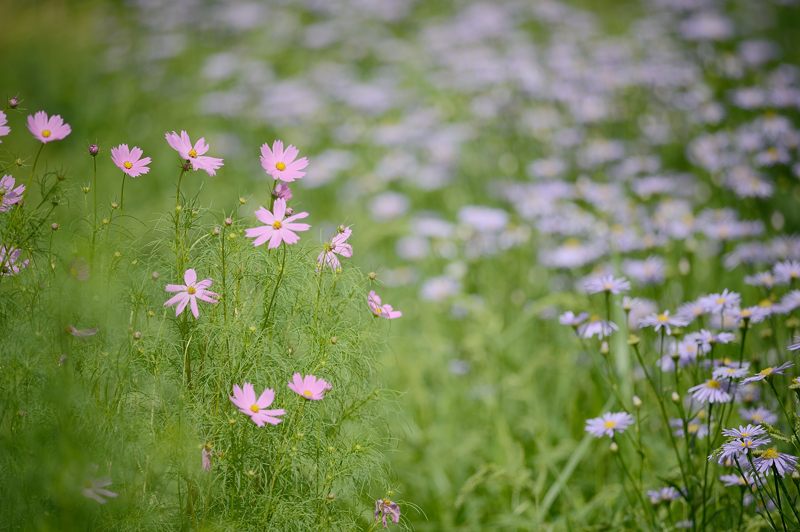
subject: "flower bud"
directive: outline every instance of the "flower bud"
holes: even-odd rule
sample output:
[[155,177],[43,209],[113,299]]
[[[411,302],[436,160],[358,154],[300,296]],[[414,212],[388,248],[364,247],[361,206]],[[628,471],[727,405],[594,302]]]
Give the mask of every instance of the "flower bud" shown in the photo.
[[615,442],[613,440],[609,446],[609,451],[613,453],[617,453],[619,450],[618,444]]
[[219,226],[215,226],[212,231],[212,235],[217,236],[221,233],[221,230]]
[[377,279],[377,273],[375,272],[369,272],[368,277],[371,281],[373,281]]
[[227,226],[231,226],[233,223],[233,221],[231,217],[226,217],[224,221],[224,224]]
[[680,401],[680,395],[676,392],[672,392],[671,396],[671,400],[675,403],[681,402]]
[[240,205],[244,205],[247,201],[244,197],[239,197],[238,202],[239,200]]
[[111,204],[111,208],[113,209],[117,209],[119,206],[120,205],[116,202],[112,202]]
[[336,345],[338,341],[338,338],[336,336],[332,336],[330,339],[330,341],[332,345]]
[[607,341],[603,341],[600,346],[600,350],[601,354],[606,355],[608,355],[610,350],[609,345]]
[[642,400],[636,395],[634,395],[632,399],[632,403],[634,407],[638,409],[639,408],[642,406]]
[[151,274],[151,279],[154,280],[158,280],[160,276],[160,273],[157,271],[153,271]]
[[88,152],[90,156],[95,157],[96,157],[99,152],[99,146],[96,144],[92,144],[88,146]]
[[19,105],[20,101],[18,97],[15,96],[8,99],[8,104],[9,108],[14,109],[16,109]]
[[53,231],[57,231],[59,228],[60,227],[59,224],[54,222],[54,223],[51,224],[51,228]]
[[640,340],[641,339],[637,336],[632,334],[629,336],[627,341],[628,345],[634,346],[639,344]]
[[133,334],[134,341],[135,340],[139,340],[142,338],[142,334],[141,331],[135,331]]

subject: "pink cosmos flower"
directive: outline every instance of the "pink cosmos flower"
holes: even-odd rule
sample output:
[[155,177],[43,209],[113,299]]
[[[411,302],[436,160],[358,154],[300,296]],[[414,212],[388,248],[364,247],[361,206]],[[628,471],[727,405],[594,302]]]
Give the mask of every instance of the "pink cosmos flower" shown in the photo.
[[273,196],[276,198],[280,198],[288,202],[293,196],[292,192],[290,188],[287,184],[280,182],[282,183],[277,183],[273,192]]
[[274,391],[268,388],[264,390],[257,400],[252,383],[245,383],[241,389],[237,384],[233,386],[233,395],[229,398],[241,412],[249,416],[256,425],[261,427],[268,423],[274,425],[279,424],[282,420],[277,417],[285,414],[285,409],[277,409],[265,410],[274,402]]
[[223,166],[223,159],[203,155],[210,149],[203,136],[193,145],[186,131],[181,131],[180,136],[174,131],[164,134],[169,145],[178,152],[181,158],[190,162],[193,170],[204,170],[211,176],[215,175],[217,170]]
[[10,128],[7,124],[7,118],[6,114],[2,111],[0,111],[0,137],[7,136],[10,132]]
[[75,326],[71,324],[67,326],[66,331],[71,335],[79,338],[90,337],[96,335],[99,329],[95,327],[94,328],[80,329],[76,328]]
[[22,199],[22,195],[25,190],[25,185],[20,185],[14,188],[16,183],[14,178],[9,175],[5,175],[0,181],[0,212],[7,212],[14,204],[19,203]]
[[255,213],[256,218],[266,225],[245,229],[247,238],[254,238],[253,245],[260,246],[269,240],[268,248],[272,249],[277,248],[283,241],[287,244],[296,244],[300,239],[293,231],[307,231],[311,226],[304,223],[295,223],[296,220],[308,217],[308,212],[297,213],[285,218],[287,211],[285,199],[277,198],[274,205],[274,213],[261,206]]
[[374,291],[370,291],[368,295],[368,304],[375,317],[379,317],[387,319],[394,319],[402,317],[402,312],[398,310],[394,310],[392,306],[387,304],[382,304],[381,298]]
[[301,178],[306,174],[302,170],[308,166],[308,159],[305,157],[295,160],[299,152],[295,146],[289,145],[284,151],[283,142],[279,140],[274,140],[271,150],[267,143],[262,145],[260,158],[262,167],[273,178],[287,183]]
[[100,504],[105,504],[108,498],[116,498],[118,494],[106,488],[112,484],[111,478],[101,478],[99,479],[92,479],[88,480],[85,486],[82,490],[82,494],[86,497],[96,501]]
[[326,381],[318,378],[312,375],[307,375],[303,377],[300,373],[294,373],[292,381],[288,383],[288,387],[297,394],[309,400],[322,400],[326,391],[333,387]]
[[17,275],[23,269],[27,267],[29,263],[28,259],[20,262],[19,257],[22,251],[18,248],[8,248],[0,245],[0,276],[10,276]]
[[324,248],[317,259],[317,270],[321,270],[325,266],[329,266],[332,270],[337,271],[342,267],[337,255],[348,258],[352,256],[352,246],[346,242],[352,234],[350,227],[340,226],[337,233],[333,238],[330,243],[325,243]]
[[207,444],[202,447],[201,454],[201,464],[204,471],[210,471],[212,466],[211,458],[213,452],[210,446]]
[[178,292],[177,294],[165,302],[163,306],[170,306],[177,305],[176,310],[176,316],[180,315],[189,304],[191,312],[195,318],[199,318],[199,312],[197,303],[197,299],[209,303],[216,304],[219,294],[213,292],[207,289],[214,283],[211,279],[207,279],[197,282],[197,276],[194,269],[187,269],[184,276],[185,285],[167,284],[165,288],[166,292]]
[[111,154],[112,160],[116,166],[122,170],[125,174],[133,178],[137,177],[140,175],[147,174],[150,170],[148,166],[151,161],[151,157],[146,157],[142,158],[143,152],[139,147],[135,146],[131,149],[125,143],[111,149]]
[[60,115],[54,115],[50,117],[43,111],[38,111],[33,116],[29,115],[27,119],[27,125],[30,132],[42,143],[46,143],[63,139],[71,133],[71,127],[65,123]]

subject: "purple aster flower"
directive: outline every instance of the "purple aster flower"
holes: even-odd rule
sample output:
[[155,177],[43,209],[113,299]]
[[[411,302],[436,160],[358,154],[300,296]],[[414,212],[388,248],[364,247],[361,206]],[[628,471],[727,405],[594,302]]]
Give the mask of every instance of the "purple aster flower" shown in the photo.
[[559,316],[559,323],[563,325],[567,325],[572,327],[576,327],[582,324],[588,317],[588,313],[584,312],[577,315],[571,311],[567,311]]
[[669,310],[658,314],[653,314],[640,321],[639,326],[642,327],[653,327],[655,332],[658,332],[664,329],[666,335],[671,335],[671,327],[683,327],[689,324],[689,320],[680,316],[670,316]]
[[748,481],[743,477],[739,475],[733,474],[728,474],[726,475],[721,475],[719,478],[722,483],[727,487],[741,487],[749,485]]
[[678,499],[682,497],[681,491],[671,486],[667,486],[656,490],[648,490],[647,495],[653,505],[657,505],[661,503],[667,503]]
[[625,412],[617,412],[615,413],[606,413],[599,417],[587,420],[585,430],[590,434],[597,438],[605,436],[613,438],[616,432],[622,432],[634,422],[634,418],[629,414]]
[[729,437],[738,438],[752,438],[756,436],[760,436],[766,434],[766,430],[760,425],[753,425],[749,424],[746,426],[739,426],[738,428],[724,429],[722,430],[722,434]]
[[776,367],[768,367],[763,369],[756,374],[743,380],[741,384],[748,384],[748,383],[761,381],[773,375],[779,375],[783,374],[785,370],[794,365],[792,362],[786,362]]
[[624,278],[614,278],[611,274],[599,277],[591,278],[584,283],[584,288],[588,294],[606,293],[617,294],[629,291],[631,287],[629,281]]
[[718,380],[712,378],[701,384],[688,389],[694,399],[702,403],[725,403],[730,402],[732,398],[730,394],[723,389],[722,383]]
[[387,517],[390,517],[393,523],[399,523],[401,512],[398,504],[386,498],[376,500],[375,504],[374,517],[377,521],[379,518],[382,522],[384,528],[388,528]]
[[760,473],[766,473],[774,467],[775,470],[779,476],[783,477],[794,472],[797,465],[797,457],[792,455],[778,452],[776,448],[772,447],[764,451],[760,456],[756,458],[754,464],[756,470]]
[[618,330],[618,326],[613,322],[600,319],[596,317],[592,317],[590,321],[580,326],[578,330],[581,337],[587,339],[596,336],[601,339],[609,336],[614,332]]
[[793,260],[776,263],[773,269],[776,284],[788,284],[800,278],[800,262]]
[[771,411],[763,407],[756,407],[758,408],[744,409],[740,409],[739,414],[746,421],[756,423],[775,424],[778,419],[777,415]]
[[701,301],[707,313],[718,314],[731,309],[740,307],[741,296],[737,293],[724,289],[722,293],[715,294],[711,294],[702,298]]
[[713,371],[713,378],[718,380],[727,379],[737,379],[743,377],[747,374],[749,368],[749,364],[745,362],[739,367],[732,365],[724,365],[716,367]]
[[[718,459],[718,464],[728,464],[732,463],[734,459],[738,459],[744,457],[754,449],[769,443],[769,438],[742,438],[740,439],[735,439],[725,443],[722,447]],[[712,455],[709,459],[713,458]]]

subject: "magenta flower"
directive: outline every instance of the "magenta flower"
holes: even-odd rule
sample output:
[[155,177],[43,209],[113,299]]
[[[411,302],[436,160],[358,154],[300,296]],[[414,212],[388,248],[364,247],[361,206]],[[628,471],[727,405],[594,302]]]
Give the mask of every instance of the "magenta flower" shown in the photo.
[[285,409],[277,409],[265,410],[274,402],[274,391],[268,388],[264,390],[257,400],[253,385],[249,383],[244,383],[243,389],[236,385],[233,386],[233,395],[229,398],[241,412],[249,416],[256,425],[261,427],[268,423],[274,425],[279,424],[282,420],[277,417],[285,414]]
[[299,152],[295,146],[289,145],[284,151],[283,142],[279,140],[275,140],[271,150],[267,143],[262,145],[260,158],[262,167],[273,178],[287,183],[301,178],[306,174],[302,170],[306,168],[309,163],[306,157],[295,160]]
[[2,111],[0,111],[0,137],[7,136],[10,132],[10,128],[7,124],[7,118],[6,114]]
[[346,242],[350,237],[352,232],[349,227],[340,226],[337,233],[330,242],[324,244],[324,248],[317,259],[317,270],[321,270],[325,265],[336,271],[340,270],[341,264],[337,255],[348,258],[352,256],[352,246]]
[[28,259],[20,262],[19,257],[22,251],[18,248],[7,248],[4,246],[0,245],[0,276],[10,276],[17,275],[23,269],[27,267],[29,263]]
[[290,201],[293,196],[292,192],[290,188],[287,184],[281,182],[276,184],[272,194],[276,199],[280,198],[286,201]]
[[376,521],[379,520],[382,522],[383,528],[388,528],[388,523],[387,518],[390,518],[393,523],[399,523],[401,512],[398,504],[385,497],[384,499],[377,499],[375,503],[374,517]]
[[326,391],[333,387],[326,381],[318,378],[313,375],[307,375],[303,377],[300,373],[294,373],[292,381],[288,383],[288,387],[297,394],[309,400],[322,400]]
[[111,149],[111,154],[112,160],[116,166],[122,170],[125,174],[133,178],[137,177],[140,175],[147,174],[150,170],[148,166],[151,161],[151,157],[146,157],[142,158],[143,152],[139,147],[135,146],[131,149],[126,144],[122,144]]
[[296,220],[308,217],[308,212],[297,213],[285,218],[287,209],[285,200],[280,198],[275,200],[274,213],[261,206],[255,213],[256,218],[266,225],[246,229],[245,235],[249,238],[254,238],[253,245],[260,246],[269,240],[268,248],[272,249],[277,248],[283,241],[287,244],[294,244],[298,242],[299,238],[294,231],[307,231],[311,226],[304,223],[295,223]]
[[177,305],[176,310],[176,316],[180,315],[189,304],[191,312],[195,318],[199,318],[199,312],[197,303],[197,299],[209,303],[216,304],[219,294],[213,292],[207,289],[214,283],[211,279],[207,279],[197,282],[197,276],[194,269],[187,269],[184,276],[185,285],[167,284],[165,288],[166,292],[178,292],[177,294],[165,302],[163,306],[170,306]]
[[50,117],[43,111],[38,111],[33,116],[29,115],[27,119],[27,125],[30,132],[42,143],[46,143],[63,139],[71,133],[71,127],[65,123],[60,115],[54,115]]
[[193,170],[204,170],[211,176],[215,175],[217,170],[223,166],[223,159],[203,155],[210,149],[203,136],[193,145],[186,131],[181,131],[180,136],[174,131],[165,134],[165,138],[170,146],[179,153],[180,157],[190,163]]
[[379,317],[387,319],[396,319],[402,317],[402,312],[398,310],[394,310],[392,306],[387,304],[382,304],[381,298],[374,291],[370,291],[368,295],[368,304],[370,309],[375,317]]
[[0,212],[7,212],[14,204],[19,203],[22,199],[22,195],[25,190],[25,185],[20,185],[15,188],[15,179],[9,175],[5,175],[0,181]]

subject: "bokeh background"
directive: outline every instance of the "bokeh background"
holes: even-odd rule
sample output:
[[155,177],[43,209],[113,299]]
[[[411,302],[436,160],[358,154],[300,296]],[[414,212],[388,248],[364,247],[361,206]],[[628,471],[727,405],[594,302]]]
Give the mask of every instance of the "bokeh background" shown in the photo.
[[[390,404],[386,449],[396,494],[411,503],[404,515],[419,530],[532,529],[601,522],[619,491],[603,489],[605,465],[595,461],[582,424],[605,403],[570,335],[553,320],[557,313],[584,301],[573,287],[598,264],[627,264],[649,297],[668,276],[672,302],[704,283],[718,289],[730,271],[703,267],[709,257],[724,256],[733,267],[757,256],[772,260],[797,254],[795,241],[774,239],[799,227],[796,116],[800,100],[796,28],[800,26],[800,8],[789,0],[701,0],[581,1],[245,0],[33,1],[1,0],[0,5],[0,92],[22,98],[22,107],[62,114],[73,126],[73,134],[47,154],[66,163],[72,179],[89,182],[91,165],[83,146],[96,142],[104,149],[122,142],[141,146],[153,159],[152,172],[128,184],[125,206],[147,226],[154,213],[170,208],[174,191],[174,155],[163,140],[163,132],[183,129],[207,139],[226,164],[215,178],[189,177],[184,184],[213,208],[247,215],[268,197],[271,181],[259,167],[258,146],[279,137],[311,158],[308,174],[294,190],[299,207],[312,213],[313,237],[325,238],[339,223],[353,226],[354,264],[378,274],[384,297],[405,313],[389,327],[389,348],[380,355],[381,381],[399,394]],[[98,183],[101,197],[113,197],[119,184],[108,163]],[[29,149],[23,138],[8,139],[0,146],[10,157]],[[770,144],[745,141],[766,131],[784,140]],[[737,240],[764,244],[762,248],[737,251]],[[778,162],[751,165],[762,152]],[[680,261],[691,254],[691,271]],[[733,208],[723,215],[708,208]],[[732,167],[746,168],[731,179]]]

